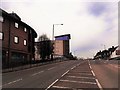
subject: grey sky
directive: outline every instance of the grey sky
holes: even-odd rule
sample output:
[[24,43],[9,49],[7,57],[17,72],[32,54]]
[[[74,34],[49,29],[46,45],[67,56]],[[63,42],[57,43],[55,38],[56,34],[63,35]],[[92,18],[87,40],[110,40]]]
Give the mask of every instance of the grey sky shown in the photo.
[[67,34],[71,34],[71,42],[70,40],[71,46],[71,51],[76,55],[80,57],[89,57],[93,56],[96,52],[103,49],[105,44],[106,48],[108,48],[114,45],[118,45],[118,0],[106,0],[106,2],[102,2],[105,0],[30,0],[10,0],[12,1],[6,0],[2,0],[1,7],[3,9],[10,13],[13,11],[19,15],[21,17],[22,21],[28,24],[33,27],[36,31],[38,35],[45,33],[47,34],[49,38],[52,38],[52,25],[55,24],[59,24],[63,23],[65,25],[56,25],[55,28],[55,35]]

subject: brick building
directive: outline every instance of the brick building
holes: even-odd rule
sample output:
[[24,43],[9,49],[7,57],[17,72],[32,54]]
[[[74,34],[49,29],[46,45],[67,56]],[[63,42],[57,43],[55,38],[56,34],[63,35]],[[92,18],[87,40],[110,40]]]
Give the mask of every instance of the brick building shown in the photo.
[[37,34],[34,29],[25,23],[21,21],[21,18],[15,13],[8,13],[1,9],[0,10],[0,15],[1,13],[0,18],[0,48],[2,52],[2,63],[3,67],[9,66],[14,63],[30,63],[33,58],[34,60],[34,43],[35,39],[37,36]]
[[69,41],[71,39],[70,34],[67,34],[58,36],[55,37],[54,46],[54,54],[60,56],[68,56],[70,52],[70,48]]

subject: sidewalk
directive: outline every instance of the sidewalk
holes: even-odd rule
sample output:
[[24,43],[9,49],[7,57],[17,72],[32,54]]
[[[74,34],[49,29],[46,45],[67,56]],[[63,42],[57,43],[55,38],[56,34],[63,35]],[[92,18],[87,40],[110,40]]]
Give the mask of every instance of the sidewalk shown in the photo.
[[63,61],[68,61],[66,60],[58,59],[60,60],[55,60],[51,61],[43,62],[33,64],[29,64],[21,66],[11,68],[3,69],[2,72],[3,73],[11,72],[16,71],[22,70],[30,68],[37,67],[43,65],[55,63]]

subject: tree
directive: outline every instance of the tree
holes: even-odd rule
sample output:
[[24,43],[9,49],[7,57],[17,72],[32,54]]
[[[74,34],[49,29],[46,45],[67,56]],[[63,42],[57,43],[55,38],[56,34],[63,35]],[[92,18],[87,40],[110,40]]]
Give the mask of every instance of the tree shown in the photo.
[[50,54],[52,57],[53,49],[53,45],[51,41],[47,36],[48,35],[45,34],[41,35],[38,39],[39,45],[37,46],[39,54],[40,54],[40,58],[41,58],[43,59],[41,60],[50,59]]
[[46,36],[48,35],[44,34],[40,36],[39,35],[38,42],[43,41],[51,40]]

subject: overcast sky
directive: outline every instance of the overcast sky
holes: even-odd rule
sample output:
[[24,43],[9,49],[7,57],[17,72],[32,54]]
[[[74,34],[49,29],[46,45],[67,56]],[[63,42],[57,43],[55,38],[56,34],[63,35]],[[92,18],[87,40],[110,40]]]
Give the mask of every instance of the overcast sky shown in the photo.
[[1,8],[9,13],[13,12],[12,11],[16,13],[21,17],[22,21],[34,28],[38,35],[39,36],[43,34],[47,34],[47,36],[52,40],[52,36],[53,24],[65,24],[63,25],[55,25],[55,36],[61,35],[64,34],[71,34],[70,47],[72,53],[80,57],[92,57],[97,51],[102,50],[106,47],[106,49],[114,45],[114,46],[118,45],[118,0],[2,0],[2,2],[0,6]]

